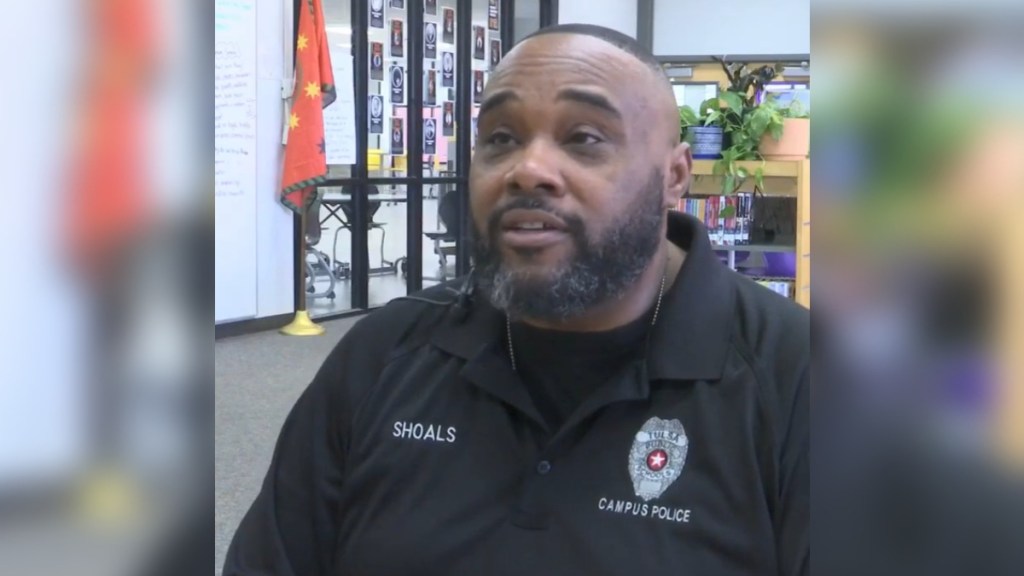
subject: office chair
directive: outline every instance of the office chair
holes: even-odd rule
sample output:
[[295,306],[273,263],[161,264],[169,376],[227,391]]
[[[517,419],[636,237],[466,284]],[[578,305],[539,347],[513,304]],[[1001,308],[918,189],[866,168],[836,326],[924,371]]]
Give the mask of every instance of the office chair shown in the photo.
[[[304,218],[306,247],[304,256],[306,272],[306,289],[309,299],[321,298],[326,297],[332,301],[335,297],[335,278],[331,270],[330,261],[326,254],[315,247],[321,240],[323,228],[320,223],[320,216],[321,198],[319,190],[313,193],[313,198],[307,210]],[[329,280],[329,287],[323,292],[316,292],[315,281],[319,275],[326,275]],[[309,261],[311,255],[314,262]]]
[[448,279],[447,256],[455,254],[457,245],[461,232],[461,227],[458,216],[458,207],[459,197],[458,192],[452,185],[442,192],[438,207],[438,223],[444,227],[444,231],[436,231],[424,232],[424,236],[434,242],[434,252],[439,258],[439,276],[429,279],[443,282]]
[[[385,258],[385,246],[386,234],[385,223],[374,221],[374,216],[381,207],[381,201],[377,200],[368,200],[367,209],[367,220],[368,230],[377,229],[382,232],[380,247],[381,266],[386,267],[393,266],[393,262],[388,262]],[[336,248],[339,232],[344,228],[351,230],[354,220],[354,202],[350,201],[340,205],[347,221],[346,225],[335,230],[333,245],[333,249],[336,259]],[[354,195],[355,191],[354,187],[345,184],[342,188],[342,194],[348,194],[351,199]],[[379,195],[379,188],[375,185],[370,185],[368,189],[368,195],[371,196]]]

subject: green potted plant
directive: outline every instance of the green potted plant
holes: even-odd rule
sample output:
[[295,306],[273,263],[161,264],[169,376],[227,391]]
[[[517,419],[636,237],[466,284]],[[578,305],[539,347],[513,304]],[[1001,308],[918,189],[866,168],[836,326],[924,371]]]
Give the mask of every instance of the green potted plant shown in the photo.
[[679,106],[680,136],[681,141],[688,142],[692,147],[693,143],[693,133],[690,129],[701,122],[696,112],[688,105]]
[[739,190],[748,177],[754,176],[757,188],[763,187],[763,167],[759,167],[752,173],[738,163],[742,161],[763,160],[758,148],[766,135],[777,137],[782,133],[784,122],[782,110],[771,101],[750,107],[746,106],[744,98],[735,92],[727,91],[718,98],[721,107],[710,112],[706,121],[717,123],[722,126],[728,143],[721,151],[721,156],[715,163],[712,173],[723,178],[723,194],[732,194]]
[[795,100],[787,106],[781,107],[776,104],[774,98],[769,96],[764,104],[771,104],[779,110],[782,120],[782,127],[777,131],[772,131],[763,135],[759,144],[759,150],[764,159],[777,160],[794,160],[806,158],[809,154],[810,142],[810,127],[809,116],[800,100]]
[[[699,111],[693,111],[689,106],[684,106],[688,122],[690,123],[687,128],[687,142],[691,144],[693,159],[720,159],[724,140],[724,127],[719,116],[713,114],[719,107],[719,102],[717,98],[711,98],[701,103]],[[684,113],[681,109],[681,118]]]
[[746,107],[755,107],[757,94],[763,90],[764,86],[780,75],[783,68],[782,64],[766,65],[751,69],[748,64],[740,62],[728,62],[722,57],[711,57],[720,64],[729,81],[729,87],[727,91],[740,95]]
[[[754,177],[756,189],[763,188],[763,157],[760,148],[763,140],[778,140],[784,133],[786,113],[771,97],[758,105],[757,97],[767,83],[774,79],[781,71],[781,64],[763,66],[752,68],[746,63],[727,62],[722,58],[715,58],[721,65],[729,81],[729,87],[719,97],[708,100],[702,107],[705,124],[721,126],[724,134],[724,143],[722,151],[713,168],[713,174],[722,177],[722,191],[727,195],[736,193],[748,178]],[[738,163],[753,160],[762,160],[762,165],[752,172]]]

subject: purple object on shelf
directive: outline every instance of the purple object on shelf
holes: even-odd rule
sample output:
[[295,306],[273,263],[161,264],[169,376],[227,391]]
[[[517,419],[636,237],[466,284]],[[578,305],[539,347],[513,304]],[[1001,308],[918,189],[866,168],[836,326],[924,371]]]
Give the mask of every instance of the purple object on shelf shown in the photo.
[[767,252],[764,254],[765,264],[765,276],[791,278],[795,278],[797,257],[795,252]]
[[765,267],[745,267],[738,270],[742,273],[742,274],[749,277],[758,278],[766,277],[767,276]]

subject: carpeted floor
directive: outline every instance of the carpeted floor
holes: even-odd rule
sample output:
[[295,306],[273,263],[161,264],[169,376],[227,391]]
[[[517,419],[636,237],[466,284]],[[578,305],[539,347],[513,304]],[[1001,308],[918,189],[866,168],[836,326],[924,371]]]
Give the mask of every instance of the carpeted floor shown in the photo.
[[273,331],[220,340],[215,343],[216,433],[216,555],[215,574],[220,574],[224,557],[234,531],[257,493],[270,460],[279,430],[293,404],[312,378],[329,352],[359,317],[325,322],[326,334],[319,337],[287,337]]

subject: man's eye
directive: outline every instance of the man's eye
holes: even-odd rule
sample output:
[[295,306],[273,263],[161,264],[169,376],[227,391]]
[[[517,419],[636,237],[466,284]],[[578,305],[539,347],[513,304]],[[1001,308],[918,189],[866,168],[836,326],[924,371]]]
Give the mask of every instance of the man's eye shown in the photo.
[[514,138],[508,132],[495,132],[490,135],[487,140],[487,144],[502,146],[514,144]]
[[602,139],[589,132],[575,132],[568,139],[568,143],[572,145],[589,145],[601,143]]

